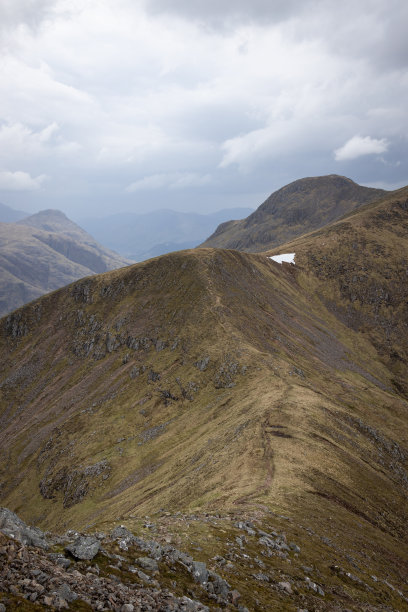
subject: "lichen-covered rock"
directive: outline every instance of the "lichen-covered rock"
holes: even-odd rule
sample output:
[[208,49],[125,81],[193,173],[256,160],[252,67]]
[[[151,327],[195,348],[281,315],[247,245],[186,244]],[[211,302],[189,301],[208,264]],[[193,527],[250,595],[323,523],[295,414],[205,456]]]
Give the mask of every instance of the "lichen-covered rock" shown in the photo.
[[192,565],[191,571],[196,581],[202,584],[208,582],[209,574],[208,570],[205,563],[201,562],[194,561]]
[[71,554],[77,559],[84,560],[91,560],[95,557],[98,552],[100,548],[100,541],[96,537],[92,536],[79,536],[74,542],[66,547],[66,550]]
[[201,371],[205,371],[207,368],[210,360],[211,359],[207,356],[199,360],[195,363],[195,366]]
[[137,560],[137,564],[144,569],[148,571],[158,571],[158,564],[156,560],[149,557],[141,557]]
[[124,539],[134,540],[134,536],[132,532],[127,529],[124,525],[121,525],[114,528],[109,536],[113,539]]

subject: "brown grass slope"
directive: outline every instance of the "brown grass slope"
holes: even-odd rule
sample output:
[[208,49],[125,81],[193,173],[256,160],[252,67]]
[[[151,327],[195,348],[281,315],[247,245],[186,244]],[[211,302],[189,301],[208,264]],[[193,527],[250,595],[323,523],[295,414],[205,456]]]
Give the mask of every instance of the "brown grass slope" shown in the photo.
[[[408,444],[407,403],[395,383],[396,374],[375,336],[360,333],[332,307],[326,288],[331,286],[312,260],[323,246],[320,234],[298,243],[297,266],[275,264],[264,255],[209,249],[180,252],[77,282],[12,313],[1,321],[0,381],[0,503],[20,513],[27,521],[59,529],[126,522],[164,508],[171,511],[252,513],[269,511],[289,517],[296,527],[300,543],[308,547],[306,535],[317,532],[332,549],[320,571],[328,572],[329,559],[351,557],[400,586],[407,577],[407,542]],[[405,240],[391,258],[396,267],[407,255]],[[361,256],[356,248],[341,253],[346,266]],[[389,214],[379,218],[376,232],[389,232]],[[348,309],[347,296],[339,295],[338,308]],[[360,212],[350,219],[351,228],[360,223]],[[406,205],[397,208],[406,223]],[[341,232],[337,240],[337,249],[344,245]]]
[[[128,261],[98,244],[87,233],[70,221],[60,211],[44,211],[47,215],[37,214],[18,223],[0,223],[0,314],[3,315],[47,292],[54,290],[82,277],[127,265]],[[44,219],[48,219],[48,225]]]
[[376,350],[379,358],[393,374],[393,386],[403,397],[408,397],[407,372],[408,358],[408,186],[386,195],[378,201],[364,206],[330,226],[296,239],[268,253],[296,252],[296,264],[302,274],[298,277],[300,284],[315,288],[315,293],[330,311],[350,328],[368,338]]
[[265,251],[306,233],[325,226],[362,205],[375,200],[386,194],[384,190],[362,187],[346,177],[335,175],[299,179],[275,192],[253,213],[244,220],[225,222],[200,246],[236,249],[249,252]]

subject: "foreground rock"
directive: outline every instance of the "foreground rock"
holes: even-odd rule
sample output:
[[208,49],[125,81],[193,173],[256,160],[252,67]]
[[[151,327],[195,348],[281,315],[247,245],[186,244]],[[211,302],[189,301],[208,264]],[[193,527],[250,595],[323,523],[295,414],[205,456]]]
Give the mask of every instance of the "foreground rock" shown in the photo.
[[28,526],[14,513],[8,509],[2,507],[0,510],[0,531],[7,536],[18,541],[25,545],[47,549],[49,546],[44,534],[40,529]]
[[[156,514],[154,522],[139,520],[131,524],[135,534],[124,526],[117,526],[109,533],[82,534],[71,530],[60,536],[47,533],[47,540],[39,530],[29,527],[12,512],[2,508],[0,538],[0,612],[12,610],[112,610],[119,612],[161,611],[210,612],[260,612],[264,610],[313,610],[317,612],[341,612],[360,609],[369,612],[405,610],[408,600],[406,594],[390,576],[375,573],[324,535],[294,522],[290,518],[268,511],[268,516],[258,513],[244,516],[243,511],[224,515],[171,513],[163,510]],[[24,543],[31,536],[36,543],[45,543],[49,548]],[[156,535],[153,540],[150,535],[153,528]]]
[[92,610],[112,610],[124,612],[132,612],[138,610],[178,611],[191,612],[206,612],[208,607],[187,597],[176,597],[166,589],[145,587],[138,581],[125,584],[119,581],[115,574],[104,576],[98,566],[65,569],[56,563],[52,555],[47,556],[44,551],[29,547],[0,534],[0,597],[2,601],[3,610],[13,610],[19,607],[22,601],[39,604],[44,608],[49,608],[58,610],[69,609],[72,602],[81,602],[90,606]]

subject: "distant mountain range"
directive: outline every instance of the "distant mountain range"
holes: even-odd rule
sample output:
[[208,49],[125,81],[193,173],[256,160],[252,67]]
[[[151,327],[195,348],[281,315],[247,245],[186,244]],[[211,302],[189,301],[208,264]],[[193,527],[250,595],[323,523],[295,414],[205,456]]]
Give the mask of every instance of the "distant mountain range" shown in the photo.
[[29,213],[22,211],[14,209],[4,204],[0,203],[0,222],[9,223],[15,222],[20,220],[29,215]]
[[236,249],[251,252],[265,251],[296,237],[324,226],[349,213],[363,204],[374,201],[387,193],[383,190],[364,187],[343,176],[330,175],[320,177],[304,178],[289,184],[275,192],[249,216],[242,220],[232,220],[221,224],[211,236],[200,246]]
[[[252,209],[230,209],[207,215],[181,213],[169,210],[157,211],[142,215],[127,213],[100,219],[88,219],[85,225],[100,239],[99,243],[93,236],[71,220],[62,211],[50,209],[29,216],[25,213],[0,204],[0,316],[43,294],[63,286],[82,277],[125,266],[137,260],[150,258],[172,251],[194,247],[213,230],[223,220],[232,216],[246,216]],[[123,253],[129,254],[127,259]],[[112,247],[116,252],[106,247]]]
[[188,213],[164,209],[143,214],[129,213],[122,213],[100,218],[88,218],[80,219],[79,223],[102,244],[126,257],[135,261],[140,261],[173,251],[195,247],[213,232],[219,224],[232,218],[242,219],[251,213],[254,209],[246,208],[231,208],[208,214]]
[[211,214],[186,213],[163,209],[144,214],[121,213],[102,218],[89,218],[81,220],[84,229],[57,210],[45,210],[30,216],[0,203],[0,316],[35,298],[84,276],[102,272],[178,250],[193,248],[211,234],[200,246],[237,249],[251,252],[264,251],[332,222],[362,205],[385,195],[386,191],[359,186],[348,178],[335,175],[301,179],[274,192],[255,212],[248,208],[225,209]]
[[65,216],[60,210],[46,210],[13,223],[0,223],[0,314],[5,314],[45,293],[56,289],[82,277],[129,265],[129,261],[98,244],[92,237]]

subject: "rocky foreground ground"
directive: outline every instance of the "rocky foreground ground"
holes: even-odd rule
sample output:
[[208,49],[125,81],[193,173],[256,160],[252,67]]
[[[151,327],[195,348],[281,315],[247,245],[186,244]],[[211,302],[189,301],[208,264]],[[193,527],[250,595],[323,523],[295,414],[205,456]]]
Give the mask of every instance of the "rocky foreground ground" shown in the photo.
[[[255,610],[294,610],[298,612],[325,610],[354,610],[379,611],[408,610],[408,600],[401,591],[387,581],[374,576],[364,580],[355,559],[348,560],[357,568],[356,574],[334,564],[329,567],[329,582],[316,565],[306,566],[299,545],[287,539],[285,532],[260,529],[259,521],[235,520],[228,535],[225,527],[230,520],[219,516],[187,517],[178,512],[177,521],[189,528],[206,523],[209,541],[217,532],[220,553],[203,562],[169,543],[172,539],[153,523],[145,523],[144,528],[157,534],[155,539],[140,538],[123,525],[115,527],[108,533],[81,534],[71,530],[62,536],[45,534],[37,528],[27,526],[17,515],[5,508],[0,508],[0,612],[8,610],[68,609],[79,610],[112,610],[123,612],[147,611],[151,610],[197,612],[229,610],[244,612]],[[198,552],[203,557],[203,548],[196,546]],[[227,534],[225,542],[220,538],[222,534]]]

